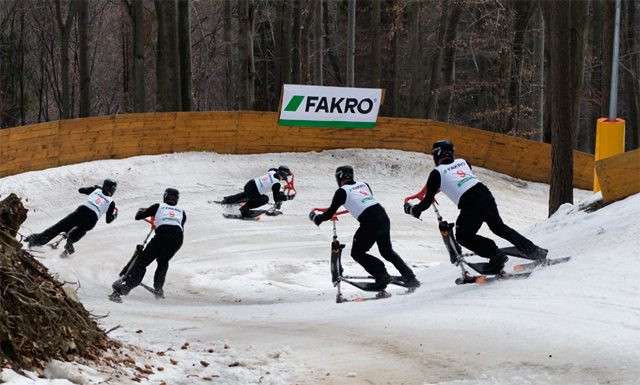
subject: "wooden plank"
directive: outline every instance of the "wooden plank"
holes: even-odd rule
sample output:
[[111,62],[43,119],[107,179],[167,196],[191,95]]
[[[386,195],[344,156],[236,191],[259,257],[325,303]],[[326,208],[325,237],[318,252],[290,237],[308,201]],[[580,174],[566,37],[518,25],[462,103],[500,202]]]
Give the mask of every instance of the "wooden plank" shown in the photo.
[[613,157],[603,159],[595,162],[595,167],[602,193],[604,202],[611,202],[619,200],[640,192],[640,149],[636,149]]

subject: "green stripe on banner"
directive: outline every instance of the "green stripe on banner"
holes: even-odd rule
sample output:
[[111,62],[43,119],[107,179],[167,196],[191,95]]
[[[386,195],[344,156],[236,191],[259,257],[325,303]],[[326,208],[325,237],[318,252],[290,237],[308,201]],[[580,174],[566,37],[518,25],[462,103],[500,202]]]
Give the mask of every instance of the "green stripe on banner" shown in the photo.
[[375,128],[376,122],[360,122],[338,121],[327,121],[305,120],[293,120],[279,119],[279,125],[284,126],[293,126],[314,127],[337,128]]
[[284,111],[291,112],[293,112],[297,110],[299,106],[302,102],[304,98],[304,96],[296,95],[292,97],[290,101],[287,105]]

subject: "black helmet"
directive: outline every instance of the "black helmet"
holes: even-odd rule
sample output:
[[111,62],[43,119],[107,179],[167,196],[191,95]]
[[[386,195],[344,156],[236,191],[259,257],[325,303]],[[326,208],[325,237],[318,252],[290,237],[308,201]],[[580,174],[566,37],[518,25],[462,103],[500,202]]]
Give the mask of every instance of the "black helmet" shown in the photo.
[[454,153],[455,149],[453,143],[448,140],[439,140],[434,143],[432,149],[432,153],[433,159],[436,165],[438,165],[440,160],[446,158],[454,159]]
[[353,172],[353,167],[348,165],[344,165],[337,168],[335,172],[335,177],[339,187],[340,185],[340,181],[343,180],[351,181],[353,180],[354,170]]
[[177,189],[173,188],[167,188],[164,193],[163,198],[163,202],[170,205],[174,206],[178,204],[179,198],[179,192]]
[[103,193],[109,196],[113,196],[116,190],[117,186],[117,182],[111,179],[105,179],[103,182],[102,188],[101,189]]
[[280,165],[276,171],[276,174],[282,178],[285,179],[292,175],[291,171],[288,166],[284,165]]

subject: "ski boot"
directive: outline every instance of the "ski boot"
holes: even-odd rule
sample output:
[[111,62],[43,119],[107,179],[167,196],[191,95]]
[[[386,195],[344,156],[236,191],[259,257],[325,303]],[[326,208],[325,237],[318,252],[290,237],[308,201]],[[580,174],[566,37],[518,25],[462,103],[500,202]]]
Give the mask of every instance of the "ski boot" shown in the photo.
[[415,276],[411,277],[402,277],[402,281],[404,282],[406,288],[408,289],[407,292],[411,293],[421,286],[421,282]]
[[481,273],[489,275],[494,275],[492,274],[498,275],[502,273],[506,262],[508,261],[508,256],[502,252],[498,251],[495,255],[490,258],[489,262],[486,267],[486,270]]
[[72,243],[68,242],[67,242],[64,247],[64,249],[60,256],[62,258],[66,258],[73,254],[75,251],[75,249]]
[[156,299],[158,300],[163,299],[165,298],[163,289],[161,288],[154,288],[153,293]]
[[545,260],[548,253],[548,250],[537,246],[532,246],[534,247],[525,251],[524,252],[530,260]]
[[392,278],[388,273],[384,272],[384,273],[380,275],[375,278],[375,282],[370,285],[370,289],[377,291],[384,291],[389,283],[392,281]]

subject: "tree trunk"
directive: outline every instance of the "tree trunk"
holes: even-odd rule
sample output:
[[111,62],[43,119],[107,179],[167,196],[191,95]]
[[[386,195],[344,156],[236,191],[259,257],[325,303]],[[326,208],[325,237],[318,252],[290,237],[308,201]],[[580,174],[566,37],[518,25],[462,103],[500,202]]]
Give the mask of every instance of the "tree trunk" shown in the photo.
[[323,38],[324,40],[323,31],[323,0],[315,0],[316,4],[315,8],[314,31],[314,85],[323,86],[323,57],[324,53]]
[[547,75],[548,97],[550,109],[550,124],[552,132],[551,143],[551,164],[549,210],[549,215],[553,214],[563,203],[571,203],[573,199],[572,193],[573,169],[572,145],[573,109],[571,84],[566,79],[573,79],[572,70],[571,6],[571,2],[553,2],[549,1],[542,4],[546,27],[546,34],[553,37],[548,46],[550,65]]
[[356,19],[356,0],[348,0],[348,16],[347,39],[347,83],[347,87],[354,87],[355,81],[355,41]]
[[345,69],[341,67],[337,54],[337,52],[341,52],[340,44],[335,43],[335,37],[338,33],[335,19],[337,16],[337,12],[338,2],[328,2],[323,8],[323,21],[325,41],[324,42],[324,53],[326,54],[331,71],[329,73],[325,67],[324,74],[327,75],[331,75],[332,79],[329,81],[326,77],[322,77],[325,83],[331,82],[331,84],[341,85],[346,84],[346,80],[344,80],[343,75],[347,75]]
[[276,33],[276,37],[280,36],[276,41],[277,52],[276,65],[277,70],[274,90],[276,103],[279,104],[281,90],[283,84],[291,83],[291,45],[292,29],[291,25],[292,21],[292,4],[282,1],[278,6],[278,27]]
[[311,28],[316,11],[315,10],[319,5],[319,0],[309,0],[301,28],[300,60],[301,68],[301,75],[300,84],[308,84],[311,82],[310,65],[310,41],[309,37],[311,34]]
[[591,16],[593,21],[590,25],[590,41],[592,61],[591,66],[591,71],[589,75],[589,92],[590,100],[589,109],[590,123],[589,128],[579,135],[577,148],[593,154],[595,151],[595,136],[597,120],[602,117],[601,113],[603,102],[601,93],[602,87],[602,79],[603,69],[600,61],[602,57],[602,45],[603,41],[602,37],[603,19],[603,0],[594,0],[591,2],[592,8]]
[[192,89],[191,44],[190,17],[190,0],[178,0],[178,39],[179,55],[181,102],[182,111],[191,111],[193,102]]
[[19,80],[20,98],[20,117],[21,125],[25,125],[26,123],[25,95],[25,60],[24,62],[25,54],[25,34],[24,21],[25,13],[23,8],[20,14],[20,65],[20,76]]
[[238,57],[239,55],[239,79],[240,89],[239,108],[242,110],[251,110],[255,108],[255,66],[253,50],[253,37],[255,25],[254,23],[255,15],[255,4],[254,0],[238,0],[239,30]]
[[291,62],[292,66],[291,75],[291,80],[293,84],[300,84],[301,80],[301,61],[302,61],[300,49],[301,43],[301,11],[302,13],[301,1],[294,1],[292,6],[293,6],[292,14],[293,22],[291,37],[292,41],[291,46]]
[[589,7],[589,2],[585,1],[571,2],[571,67],[572,71],[571,76],[571,91],[572,111],[573,115],[571,121],[573,125],[572,130],[572,150],[577,142],[577,135],[580,131],[580,104],[582,98],[585,50],[588,39]]
[[69,44],[70,34],[74,19],[77,13],[78,0],[71,0],[69,3],[66,17],[63,21],[62,12],[62,8],[60,0],[54,0],[55,4],[56,17],[60,41],[60,77],[62,91],[60,101],[60,119],[67,119],[73,117],[70,93],[70,87],[69,72],[70,68],[69,49]]
[[146,112],[145,71],[145,67],[144,62],[145,58],[144,49],[145,40],[144,29],[144,9],[142,0],[132,0],[131,6],[132,14],[131,18],[133,35],[133,53],[134,57],[133,64],[133,85],[134,107],[134,112]]
[[[423,73],[424,69],[422,65],[422,46],[420,30],[420,22],[421,6],[422,0],[415,0],[407,7],[409,21],[408,25],[409,35],[409,55],[411,80],[410,81],[410,103],[411,109],[410,113],[413,118],[424,118],[424,82]],[[436,64],[438,67],[438,74],[441,66],[441,59],[440,64]],[[433,95],[429,95],[429,102],[430,102]],[[429,118],[435,117],[432,114]],[[433,91],[433,87],[430,89]]]
[[90,76],[88,44],[89,36],[89,23],[88,12],[89,0],[79,0],[78,5],[78,27],[79,49],[79,65],[80,87],[79,116],[82,117],[86,117],[91,116],[91,108],[92,102],[91,97]]
[[181,111],[181,92],[176,91],[182,89],[180,78],[180,67],[179,48],[177,28],[177,4],[173,1],[155,0],[155,7],[158,21],[157,36],[157,91],[156,110],[164,112],[167,111]]
[[[441,13],[438,26],[436,40],[436,48],[432,59],[427,101],[426,102],[426,117],[429,119],[436,119],[438,97],[439,89],[441,85],[441,77],[447,25],[450,9],[447,5],[447,0],[441,0]],[[410,35],[414,34],[413,28],[414,21],[410,21]],[[411,19],[415,18],[414,11],[410,11]],[[415,49],[415,45],[412,44],[410,48],[411,52]],[[412,52],[412,57],[417,53]]]
[[235,47],[232,42],[232,33],[233,29],[232,22],[232,5],[231,1],[223,1],[223,29],[224,53],[226,60],[226,78],[229,81],[223,82],[225,91],[227,109],[231,109],[233,110],[237,108],[237,82],[236,77],[237,69],[235,58],[233,54],[233,48]]
[[626,149],[629,150],[637,149],[640,145],[640,54],[638,54],[640,46],[638,30],[636,24],[638,21],[638,2],[633,0],[623,0],[622,5],[622,15],[626,15],[624,26],[624,51],[631,54],[626,69],[620,68],[624,82],[625,94],[629,110],[628,116],[626,118]]
[[509,90],[509,104],[511,108],[511,112],[505,128],[506,131],[512,130],[515,136],[519,131],[522,100],[522,77],[523,65],[525,57],[525,38],[528,34],[527,29],[530,19],[536,7],[536,2],[529,0],[512,0],[509,4],[513,7],[515,14],[514,31],[512,43],[513,65],[511,69],[511,76]]
[[538,91],[532,104],[534,105],[534,140],[543,141],[544,120],[545,90],[545,29],[544,20],[540,4],[538,4],[535,18],[535,22],[537,33],[534,38],[534,46],[533,61],[536,62],[535,70],[534,83],[538,84]]
[[442,84],[443,88],[440,107],[440,120],[448,122],[450,114],[453,91],[453,87],[455,79],[455,63],[456,47],[455,42],[457,35],[457,27],[463,10],[462,5],[459,1],[449,2],[450,9],[448,15],[447,26],[445,36],[445,43],[443,55],[443,80]]
[[381,1],[373,1],[371,4],[372,9],[371,10],[371,54],[370,58],[371,66],[371,72],[372,76],[371,83],[372,87],[377,88],[381,88],[381,75],[382,71],[381,56]]
[[401,110],[400,95],[400,81],[401,71],[400,67],[401,63],[400,46],[400,27],[396,24],[392,42],[392,52],[393,74],[391,98],[392,106],[392,116],[397,117],[403,116],[403,111]]

